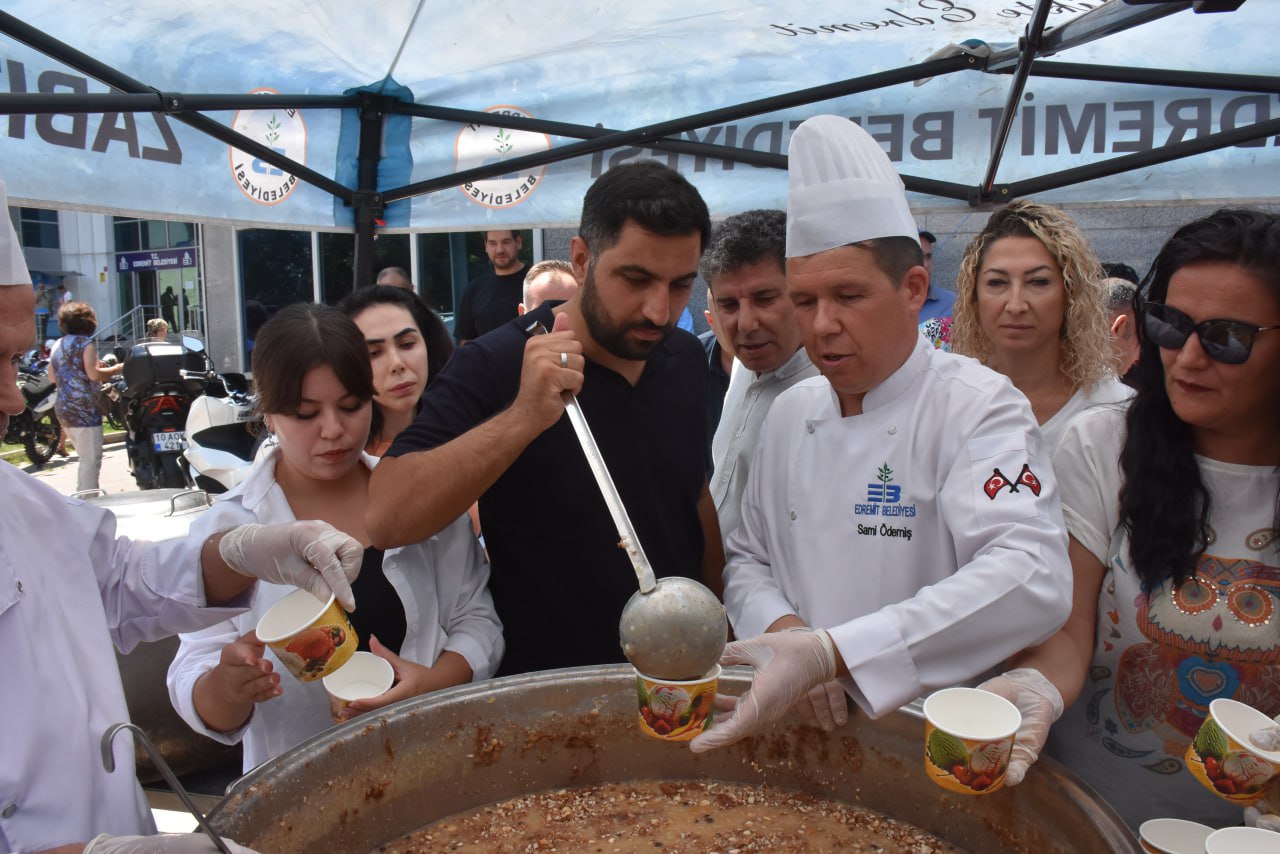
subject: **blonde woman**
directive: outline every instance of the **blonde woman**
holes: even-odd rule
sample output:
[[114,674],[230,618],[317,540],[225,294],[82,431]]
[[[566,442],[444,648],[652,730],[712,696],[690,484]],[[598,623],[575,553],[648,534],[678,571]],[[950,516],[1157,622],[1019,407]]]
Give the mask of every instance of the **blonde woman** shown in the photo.
[[1116,379],[1110,364],[1111,340],[1101,264],[1072,219],[1057,208],[1021,199],[992,214],[983,230],[971,241],[964,254],[958,279],[951,344],[953,352],[971,356],[1006,376],[1028,398],[1050,451],[1056,448],[1070,418],[1091,406],[1125,401],[1133,393]]

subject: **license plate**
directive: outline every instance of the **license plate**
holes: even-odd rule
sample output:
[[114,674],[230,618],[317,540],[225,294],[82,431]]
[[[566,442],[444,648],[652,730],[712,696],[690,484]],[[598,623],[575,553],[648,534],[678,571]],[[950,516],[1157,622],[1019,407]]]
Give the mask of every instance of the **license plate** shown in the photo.
[[172,431],[168,432],[153,433],[152,438],[155,451],[182,451],[186,448],[185,431]]

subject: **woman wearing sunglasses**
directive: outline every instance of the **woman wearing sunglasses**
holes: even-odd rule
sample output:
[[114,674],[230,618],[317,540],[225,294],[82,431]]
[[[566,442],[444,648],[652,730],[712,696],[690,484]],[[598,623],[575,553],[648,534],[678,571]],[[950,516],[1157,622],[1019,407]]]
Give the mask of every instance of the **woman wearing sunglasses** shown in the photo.
[[[1014,658],[1015,669],[983,685],[1016,701],[1025,715],[1009,779],[1020,779],[1043,745],[1050,725],[1070,706],[1049,737],[1049,752],[1075,770],[1134,826],[1152,817],[1179,816],[1217,827],[1240,822],[1240,809],[1208,792],[1188,771],[1183,760],[1214,698],[1235,698],[1273,716],[1280,712],[1280,321],[1280,219],[1258,211],[1224,210],[1180,228],[1160,251],[1140,290],[1140,357],[1134,369],[1136,395],[1129,407],[1092,409],[1072,421],[1054,458],[1067,526],[1075,586],[1073,612],[1066,626],[1047,642]],[[1259,784],[1248,762],[1216,762],[1205,770],[1218,791],[1237,794]]]
[[1111,367],[1109,318],[1102,266],[1072,218],[1054,207],[1020,199],[995,212],[965,250],[957,283],[957,298],[953,311],[951,351],[973,357],[1006,376],[1026,396],[1039,423],[1047,457],[1057,445],[1070,419],[1088,407],[1126,400],[1132,392],[1115,378]]

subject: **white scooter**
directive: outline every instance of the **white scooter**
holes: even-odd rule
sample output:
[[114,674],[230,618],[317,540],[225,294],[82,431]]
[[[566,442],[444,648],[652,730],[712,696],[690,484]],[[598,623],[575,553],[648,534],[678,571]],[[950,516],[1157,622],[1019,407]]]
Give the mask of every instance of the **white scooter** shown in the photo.
[[240,484],[246,477],[266,438],[265,426],[245,376],[237,373],[218,374],[211,372],[201,375],[184,371],[185,379],[203,378],[206,392],[192,402],[186,420],[186,448],[183,453],[184,470],[191,485],[212,494],[225,492]]

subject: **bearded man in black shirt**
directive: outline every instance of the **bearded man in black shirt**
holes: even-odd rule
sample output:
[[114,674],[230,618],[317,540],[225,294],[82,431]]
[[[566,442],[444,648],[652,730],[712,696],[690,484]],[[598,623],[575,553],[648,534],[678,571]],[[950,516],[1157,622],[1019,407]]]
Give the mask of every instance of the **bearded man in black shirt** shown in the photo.
[[[653,160],[617,166],[600,177],[586,193],[579,233],[571,242],[572,267],[581,287],[571,300],[547,303],[459,349],[425,395],[417,421],[401,433],[373,473],[367,526],[375,545],[383,549],[430,537],[462,514],[478,499],[481,524],[491,561],[490,590],[503,625],[507,651],[499,674],[624,661],[618,637],[621,610],[637,586],[634,572],[564,410],[563,393],[576,394],[656,575],[694,577],[719,592],[723,560],[719,530],[707,486],[706,355],[697,338],[675,326],[689,299],[710,229],[708,209],[695,188],[676,172]],[[539,322],[551,332],[530,337],[527,329]]]
[[455,319],[454,336],[461,343],[479,337],[516,317],[522,297],[526,267],[519,257],[522,246],[522,237],[511,229],[484,232],[485,251],[493,266],[492,270],[486,271],[473,279],[459,300]]

